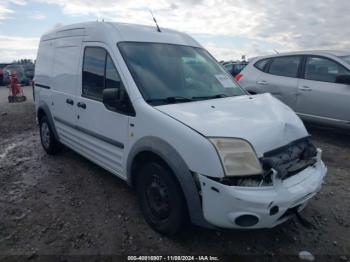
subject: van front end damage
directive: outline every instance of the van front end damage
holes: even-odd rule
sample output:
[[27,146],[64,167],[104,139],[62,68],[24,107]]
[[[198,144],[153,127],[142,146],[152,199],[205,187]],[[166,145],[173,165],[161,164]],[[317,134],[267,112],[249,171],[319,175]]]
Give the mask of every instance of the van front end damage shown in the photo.
[[[219,179],[196,174],[199,183],[204,217],[208,222],[218,227],[227,228],[249,228],[253,229],[262,228],[271,228],[285,221],[297,212],[299,212],[305,207],[307,203],[320,189],[327,171],[327,169],[321,158],[322,151],[316,148],[314,157],[312,147],[308,144],[307,140],[304,140],[266,155],[260,160],[264,166],[264,176],[258,184],[254,179],[237,180],[231,183],[224,179]],[[286,155],[290,156],[288,162]],[[268,165],[270,172],[266,169]]]

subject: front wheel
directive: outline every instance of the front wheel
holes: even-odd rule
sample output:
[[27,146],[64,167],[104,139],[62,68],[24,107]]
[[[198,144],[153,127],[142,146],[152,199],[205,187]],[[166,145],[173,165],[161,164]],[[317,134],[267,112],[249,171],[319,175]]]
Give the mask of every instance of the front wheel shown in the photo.
[[40,136],[42,145],[44,149],[48,154],[52,155],[58,152],[61,148],[61,144],[57,140],[54,135],[52,129],[52,128],[46,116],[43,116],[40,121]]
[[155,162],[150,162],[142,167],[138,176],[137,185],[137,193],[141,208],[146,221],[152,228],[161,233],[171,235],[178,233],[182,228],[187,218],[187,211],[184,196],[180,187],[177,181],[169,168],[163,164]]

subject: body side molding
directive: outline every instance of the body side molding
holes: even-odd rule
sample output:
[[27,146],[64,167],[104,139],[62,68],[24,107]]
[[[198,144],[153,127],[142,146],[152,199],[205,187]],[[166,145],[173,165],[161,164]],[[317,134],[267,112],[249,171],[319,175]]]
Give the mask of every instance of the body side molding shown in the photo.
[[86,129],[70,123],[58,117],[54,117],[54,120],[61,123],[62,124],[70,127],[86,134],[95,138],[103,141],[119,148],[124,149],[124,144],[118,141],[116,141],[107,137],[103,136],[99,134]]

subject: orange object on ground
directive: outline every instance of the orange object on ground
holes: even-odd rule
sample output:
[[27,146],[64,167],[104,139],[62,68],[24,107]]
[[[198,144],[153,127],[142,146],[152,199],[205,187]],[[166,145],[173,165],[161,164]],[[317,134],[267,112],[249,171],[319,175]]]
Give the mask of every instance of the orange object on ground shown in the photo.
[[16,75],[16,72],[13,72],[10,77],[10,93],[8,99],[10,103],[18,102],[22,102],[26,101],[26,97],[24,96],[22,87],[19,82]]
[[16,76],[16,73],[15,72],[11,75],[10,80],[10,84],[11,92],[12,96],[23,95],[23,91],[21,85],[20,85]]

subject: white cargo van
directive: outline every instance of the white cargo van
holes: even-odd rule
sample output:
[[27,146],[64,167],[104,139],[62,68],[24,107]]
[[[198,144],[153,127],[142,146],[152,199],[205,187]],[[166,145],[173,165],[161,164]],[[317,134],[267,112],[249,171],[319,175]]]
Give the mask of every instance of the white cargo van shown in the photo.
[[302,210],[306,204],[319,190],[326,173],[326,168],[321,159],[321,150],[314,147],[302,122],[290,108],[268,94],[249,96],[200,44],[186,34],[164,29],[160,32],[154,27],[117,23],[94,22],[71,25],[56,29],[42,36],[38,53],[35,74],[35,100],[42,144],[47,153],[55,154],[62,144],[70,148],[124,180],[136,189],[145,219],[157,231],[170,234],[179,231],[187,219],[198,225],[209,227],[236,228],[270,228],[285,221],[293,214]]

